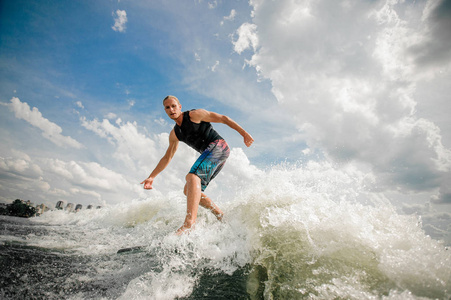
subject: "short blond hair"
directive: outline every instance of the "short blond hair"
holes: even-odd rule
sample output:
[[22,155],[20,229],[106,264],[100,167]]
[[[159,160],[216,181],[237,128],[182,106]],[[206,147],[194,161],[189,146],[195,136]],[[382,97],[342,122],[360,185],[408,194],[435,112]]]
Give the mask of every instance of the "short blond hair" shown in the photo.
[[164,106],[164,101],[169,100],[167,99],[172,99],[176,100],[179,105],[180,105],[180,102],[177,97],[170,95],[166,96],[163,100],[163,104]]

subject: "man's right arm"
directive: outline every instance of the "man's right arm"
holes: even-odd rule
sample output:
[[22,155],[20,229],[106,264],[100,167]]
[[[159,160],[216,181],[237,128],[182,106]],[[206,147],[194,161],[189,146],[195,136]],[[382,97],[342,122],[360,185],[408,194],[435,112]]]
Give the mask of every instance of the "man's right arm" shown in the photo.
[[154,180],[156,176],[164,170],[168,165],[169,164],[178,148],[179,141],[176,136],[174,131],[173,129],[170,133],[169,138],[169,145],[167,150],[164,156],[162,157],[157,165],[148,178],[144,180],[141,184],[144,184],[144,189],[152,189],[152,185]]

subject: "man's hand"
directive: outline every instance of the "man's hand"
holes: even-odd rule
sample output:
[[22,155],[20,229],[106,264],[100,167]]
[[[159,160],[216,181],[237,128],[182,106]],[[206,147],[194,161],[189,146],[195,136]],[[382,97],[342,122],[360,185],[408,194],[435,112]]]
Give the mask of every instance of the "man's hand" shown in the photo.
[[244,142],[247,147],[250,147],[254,141],[254,140],[250,134],[246,132],[245,132],[243,136],[244,138]]
[[142,182],[140,183],[143,184],[144,184],[144,189],[150,189],[154,188],[152,186],[154,179],[155,178],[150,177],[146,179]]

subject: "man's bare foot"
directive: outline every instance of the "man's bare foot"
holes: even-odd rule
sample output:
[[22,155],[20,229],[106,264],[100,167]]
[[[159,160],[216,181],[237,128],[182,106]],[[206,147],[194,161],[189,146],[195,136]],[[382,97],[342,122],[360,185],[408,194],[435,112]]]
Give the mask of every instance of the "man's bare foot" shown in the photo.
[[224,214],[222,212],[218,213],[213,212],[217,219],[222,222],[223,220]]
[[188,228],[185,224],[183,225],[176,231],[176,235],[181,236],[183,234],[189,234],[190,232],[194,227],[195,226],[189,227]]

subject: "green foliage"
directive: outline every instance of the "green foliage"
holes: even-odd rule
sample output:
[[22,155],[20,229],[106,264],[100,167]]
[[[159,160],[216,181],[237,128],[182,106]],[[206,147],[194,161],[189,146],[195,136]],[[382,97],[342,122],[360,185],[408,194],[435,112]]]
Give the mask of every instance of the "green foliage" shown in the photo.
[[31,206],[19,199],[17,199],[11,204],[7,205],[6,209],[1,209],[0,214],[8,215],[12,216],[21,217],[26,217],[26,218],[34,216],[36,212],[36,208],[35,208]]

